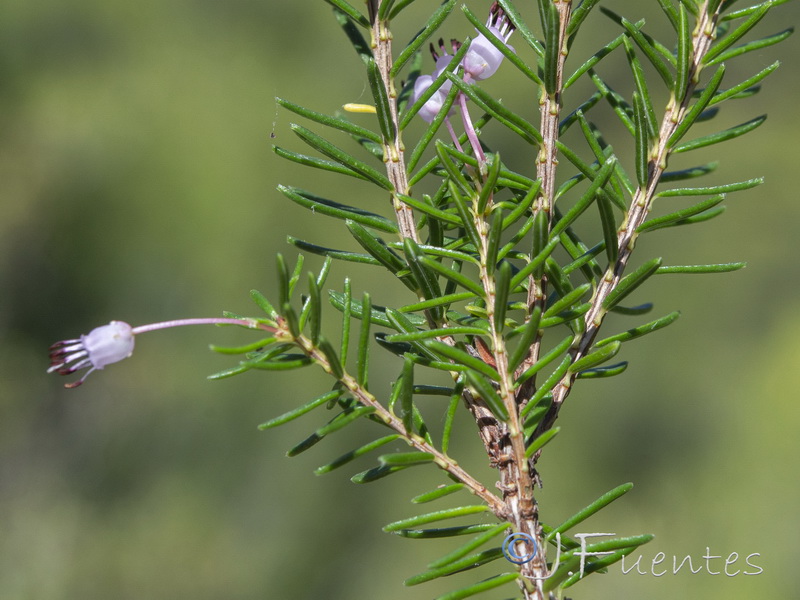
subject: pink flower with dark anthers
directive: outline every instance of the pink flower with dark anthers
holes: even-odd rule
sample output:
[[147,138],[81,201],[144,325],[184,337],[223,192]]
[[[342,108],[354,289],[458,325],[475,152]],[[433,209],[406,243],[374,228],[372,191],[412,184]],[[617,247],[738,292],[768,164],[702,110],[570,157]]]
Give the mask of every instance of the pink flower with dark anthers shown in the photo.
[[78,339],[66,340],[55,343],[50,348],[50,359],[51,365],[47,372],[51,373],[55,371],[62,375],[67,375],[85,368],[90,368],[79,380],[64,385],[70,389],[81,385],[88,375],[95,370],[101,370],[106,366],[120,361],[130,356],[134,348],[134,334],[131,326],[121,321],[112,321],[107,325],[101,326],[94,329],[87,335],[83,335]]
[[[471,42],[469,48],[459,66],[463,71],[463,79],[467,82],[485,79],[495,74],[505,56],[481,32]],[[461,45],[457,40],[451,40],[452,55],[446,51],[444,41],[439,39],[439,53],[431,43],[430,48],[435,64],[432,75],[422,75],[416,79],[410,103],[414,103],[427,92],[433,83],[449,65]],[[486,23],[487,28],[513,52],[514,48],[507,43],[515,28],[501,7],[495,2],[491,7],[489,16]],[[432,122],[441,109],[452,86],[451,80],[445,80],[419,110],[418,115],[428,123]]]
[[[418,77],[414,85],[414,91],[410,100],[411,104],[415,103],[431,86],[436,78],[446,69],[453,57],[445,51],[444,42],[441,38],[439,44],[441,55],[437,53],[432,43],[429,47],[435,63],[435,67],[432,75],[423,75]],[[418,113],[421,118],[430,124],[441,109],[452,86],[452,82],[446,79],[438,90],[423,104]],[[458,42],[452,41],[454,51],[457,50],[457,46]]]
[[[483,34],[479,33],[472,41],[465,57],[462,61],[461,65],[466,75],[465,79],[482,80],[491,76],[496,72],[505,56]],[[514,48],[507,43],[515,28],[501,7],[496,2],[492,5],[486,27],[514,53]]]
[[[441,54],[437,53],[433,44],[430,44],[430,51],[435,63],[434,70],[432,76],[435,79],[445,70],[452,60],[454,55],[461,46],[460,42],[454,39],[450,40],[451,47],[453,54],[449,54],[446,50],[444,40],[440,38],[438,43]],[[452,85],[452,81],[445,80],[442,87],[447,93]]]
[[112,321],[107,325],[98,327],[77,339],[59,341],[50,347],[50,366],[46,372],[51,373],[56,372],[62,375],[69,375],[84,368],[89,370],[78,380],[64,385],[68,388],[79,387],[93,371],[102,369],[106,366],[120,361],[132,355],[134,347],[134,336],[140,333],[179,326],[212,324],[221,325],[237,325],[260,329],[276,333],[276,328],[251,319],[221,318],[190,318],[156,323],[135,327],[121,321]]

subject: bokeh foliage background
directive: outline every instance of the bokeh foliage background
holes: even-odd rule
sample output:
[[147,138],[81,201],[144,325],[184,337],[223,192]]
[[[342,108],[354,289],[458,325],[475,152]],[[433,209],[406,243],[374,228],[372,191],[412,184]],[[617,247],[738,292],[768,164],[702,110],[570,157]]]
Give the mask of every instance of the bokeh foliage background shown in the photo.
[[[47,345],[117,318],[136,324],[187,316],[219,315],[222,309],[255,314],[246,292],[274,289],[274,253],[296,254],[284,241],[287,233],[333,246],[352,246],[342,229],[291,204],[274,189],[285,182],[381,212],[389,208],[384,198],[359,198],[360,185],[296,168],[271,154],[272,142],[300,149],[273,99],[277,94],[324,113],[369,98],[360,65],[323,2],[259,0],[36,0],[6,0],[0,4],[0,559],[0,598],[14,600],[122,599],[427,598],[450,587],[450,581],[406,590],[400,583],[447,546],[399,539],[379,531],[383,523],[415,513],[407,499],[439,483],[438,474],[418,469],[359,488],[342,471],[317,479],[311,470],[356,445],[347,438],[369,435],[368,427],[335,437],[290,462],[283,451],[305,435],[312,421],[260,434],[255,425],[328,388],[324,376],[310,370],[284,375],[253,373],[216,383],[203,377],[232,363],[206,350],[206,343],[240,342],[247,334],[223,329],[177,330],[142,336],[133,359],[92,376],[80,391],[64,391],[58,378],[45,376]],[[640,252],[664,255],[666,264],[748,260],[748,269],[730,275],[661,277],[636,300],[655,300],[659,315],[679,308],[684,316],[672,327],[623,349],[632,366],[624,376],[577,389],[562,415],[562,435],[544,453],[541,504],[544,521],[558,521],[612,487],[633,480],[637,488],[591,525],[594,531],[657,535],[643,550],[642,567],[658,552],[700,561],[707,548],[719,555],[759,553],[760,576],[621,574],[619,569],[573,589],[576,598],[791,598],[798,593],[797,453],[800,319],[797,249],[800,38],[751,56],[741,67],[745,76],[782,57],[784,65],[755,98],[726,105],[726,127],[767,111],[771,117],[759,130],[709,155],[723,160],[715,183],[766,175],[766,185],[729,199],[727,215],[708,224],[651,235]],[[533,110],[533,97],[507,67],[485,87],[521,110]],[[352,274],[357,291],[369,287],[378,304],[396,289],[367,281],[368,272],[336,266],[331,283]],[[791,2],[775,10],[758,30],[765,35],[800,21],[800,6]],[[605,2],[634,20],[647,13],[656,31],[662,31],[655,1]],[[457,448],[483,475],[489,475],[467,418]],[[532,160],[529,147],[504,145],[500,129],[486,129],[487,140],[520,165]],[[615,26],[598,14],[588,22],[595,45],[616,35]],[[463,38],[471,30],[456,10],[443,35]],[[607,65],[604,74],[625,88],[624,62]],[[409,39],[419,23],[400,23],[395,41]],[[468,5],[480,15],[490,3],[471,1]],[[438,3],[419,0],[418,15]],[[517,2],[532,17],[533,3]]]

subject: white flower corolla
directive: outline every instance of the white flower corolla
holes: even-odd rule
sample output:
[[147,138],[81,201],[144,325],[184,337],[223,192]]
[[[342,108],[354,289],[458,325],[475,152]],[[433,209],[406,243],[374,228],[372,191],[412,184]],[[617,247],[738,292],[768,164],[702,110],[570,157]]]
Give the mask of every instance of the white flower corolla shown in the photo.
[[78,380],[64,385],[71,388],[81,385],[88,375],[95,370],[101,370],[106,366],[120,361],[130,356],[134,348],[134,333],[132,327],[123,321],[112,321],[107,325],[101,326],[94,329],[87,335],[83,335],[78,339],[59,341],[50,348],[50,359],[51,365],[48,370],[48,374],[56,371],[62,375],[70,374],[84,368],[90,369]]
[[[482,34],[480,34],[472,41],[466,55],[462,61],[461,65],[467,77],[464,79],[482,80],[492,76],[498,69],[504,57],[503,53]],[[499,5],[495,3],[491,8],[489,17],[486,23],[487,28],[509,49],[514,52],[514,48],[507,43],[515,28]]]
[[82,384],[90,373],[127,358],[132,354],[134,347],[134,337],[142,333],[181,326],[196,325],[235,325],[267,331],[273,334],[278,331],[271,321],[264,322],[254,319],[222,317],[224,318],[189,318],[160,322],[133,327],[123,321],[112,321],[107,325],[95,328],[88,335],[81,335],[79,339],[59,341],[50,347],[50,366],[47,373],[56,372],[61,375],[68,375],[84,368],[89,369],[78,381],[65,384],[66,388],[75,388]]

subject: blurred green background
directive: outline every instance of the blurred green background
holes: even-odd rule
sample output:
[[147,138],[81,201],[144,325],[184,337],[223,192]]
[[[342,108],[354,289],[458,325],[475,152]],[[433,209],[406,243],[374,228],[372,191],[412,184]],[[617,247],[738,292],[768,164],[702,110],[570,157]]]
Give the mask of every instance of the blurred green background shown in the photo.
[[[287,233],[334,247],[354,247],[341,225],[302,210],[274,191],[278,183],[297,185],[335,199],[386,213],[387,203],[360,183],[297,168],[272,154],[271,143],[305,151],[289,130],[291,115],[276,108],[276,94],[329,114],[346,102],[369,101],[361,66],[323,2],[258,0],[6,0],[0,4],[0,596],[4,600],[143,599],[399,599],[432,597],[455,586],[455,579],[406,589],[400,583],[451,544],[409,541],[380,532],[386,522],[415,514],[407,499],[440,483],[439,474],[419,468],[369,486],[354,486],[348,476],[372,465],[371,459],[318,479],[311,471],[370,436],[368,424],[333,438],[290,461],[283,453],[327,417],[321,414],[264,434],[255,425],[327,389],[327,379],[312,369],[286,375],[255,373],[213,383],[204,377],[234,363],[207,350],[207,343],[242,343],[252,338],[231,329],[187,328],[142,336],[133,359],[92,375],[80,390],[63,390],[61,378],[45,375],[48,345],[117,318],[136,324],[182,317],[258,312],[247,297],[252,287],[274,296],[275,252],[296,253],[285,241]],[[800,218],[796,187],[800,39],[755,53],[730,72],[729,86],[781,57],[784,64],[756,97],[727,104],[708,132],[768,112],[771,118],[753,134],[691,160],[723,159],[709,183],[767,176],[763,187],[730,197],[726,216],[701,226],[655,233],[641,241],[640,256],[663,255],[666,264],[747,260],[748,268],[732,275],[661,277],[635,299],[655,301],[658,316],[679,308],[684,315],[673,327],[624,348],[631,365],[624,377],[578,386],[561,416],[562,433],[542,458],[541,512],[545,522],[556,523],[615,485],[632,480],[637,487],[583,530],[657,535],[642,551],[642,570],[659,551],[703,563],[703,553],[726,556],[759,553],[760,576],[622,574],[619,568],[572,589],[575,598],[791,598],[798,594],[797,442],[800,335],[796,224]],[[507,64],[485,87],[525,114],[534,110],[533,93]],[[336,287],[349,274],[358,293],[368,286],[376,303],[396,302],[395,287],[371,280],[370,269],[336,266],[329,281]],[[530,170],[532,152],[495,126],[484,137],[518,168]],[[455,451],[482,475],[490,475],[468,419],[464,418]],[[656,32],[665,30],[655,1],[603,2],[634,20],[646,15]],[[419,0],[396,28],[397,43],[410,38],[437,2]],[[760,26],[762,36],[800,21],[800,6],[791,2],[776,9]],[[599,13],[588,22],[586,51],[618,33]],[[612,61],[600,71],[622,91],[629,91],[625,64]],[[456,10],[441,35],[464,38],[471,28]],[[376,365],[390,376],[400,367],[376,350]],[[480,15],[489,2],[467,2]],[[532,17],[534,3],[517,2]],[[519,35],[511,41],[528,58]]]

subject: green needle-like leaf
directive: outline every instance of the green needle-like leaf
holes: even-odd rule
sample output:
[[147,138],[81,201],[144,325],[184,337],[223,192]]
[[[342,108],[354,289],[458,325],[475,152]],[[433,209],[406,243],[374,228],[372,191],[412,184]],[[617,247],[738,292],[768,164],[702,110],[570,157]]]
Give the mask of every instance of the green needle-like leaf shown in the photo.
[[495,416],[502,421],[508,421],[509,417],[508,413],[503,403],[494,387],[485,379],[481,375],[470,370],[465,373],[470,384]]
[[[394,327],[387,316],[385,307],[375,306],[368,315],[372,323],[387,327]],[[330,304],[342,313],[344,309],[344,294],[329,290],[328,292]],[[418,315],[410,314],[406,316],[409,321],[416,325],[421,325],[425,324],[425,318]],[[352,304],[352,317],[361,320],[363,317],[361,304]]]
[[451,294],[444,295],[430,301],[424,301],[404,306],[399,309],[401,312],[408,313],[421,311],[440,306],[445,307],[453,303],[469,300],[473,300],[475,298],[475,294],[468,292],[460,292]]
[[622,362],[611,365],[584,370],[576,375],[576,379],[595,379],[611,377],[621,374],[627,369],[628,364],[627,360]]
[[550,237],[554,237],[565,231],[588,207],[594,200],[598,192],[606,183],[614,170],[616,162],[616,157],[611,155],[597,172],[592,182],[582,196],[563,216],[553,227],[550,233]]
[[276,145],[273,145],[273,151],[279,156],[296,163],[336,173],[348,175],[366,181],[367,178],[353,170],[336,162],[309,156],[289,151]]
[[320,136],[301,126],[296,124],[289,125],[293,132],[305,142],[309,145],[328,157],[358,173],[374,183],[387,190],[392,190],[393,186],[387,177],[382,173],[358,159],[349,154]]
[[[626,38],[624,43],[626,51],[626,56],[630,65],[635,86],[635,93],[638,94],[641,104],[642,116],[647,124],[646,133],[646,137],[651,138],[655,137],[658,130],[658,123],[653,104],[648,88],[645,75],[644,70],[634,50],[632,43]],[[636,109],[636,102],[634,98],[634,117]]]
[[679,188],[664,190],[658,193],[658,197],[675,197],[700,195],[723,194],[750,189],[762,184],[765,180],[761,177],[759,177],[740,182],[715,186],[696,188]]
[[242,346],[234,347],[223,347],[212,344],[209,345],[210,349],[221,354],[243,354],[259,350],[276,342],[278,338],[270,337],[258,340]]
[[304,207],[309,209],[314,213],[318,213],[345,220],[350,219],[362,225],[388,233],[395,233],[399,231],[396,223],[379,215],[317,196],[298,188],[283,185],[279,185],[278,190],[291,200]]
[[367,18],[363,15],[345,0],[324,0],[333,6],[343,13],[355,23],[365,28],[369,28],[370,24]]
[[737,126],[712,134],[705,136],[677,145],[673,150],[674,153],[684,152],[701,148],[735,138],[745,134],[759,127],[767,119],[766,114],[758,117]]
[[451,395],[444,421],[442,437],[442,443],[441,448],[444,453],[448,452],[451,438],[453,425],[456,413],[462,402],[462,395],[465,385],[465,378],[462,373],[456,380],[452,395]]
[[531,458],[534,454],[540,450],[556,436],[560,431],[560,427],[554,427],[538,436],[527,446],[525,454],[527,458]]
[[250,295],[253,301],[271,318],[277,317],[277,312],[272,305],[263,294],[256,290],[251,290]]
[[715,72],[698,99],[687,112],[673,133],[670,137],[668,142],[669,146],[675,146],[679,140],[683,137],[690,127],[698,121],[719,87],[725,72],[725,68],[722,64]]
[[543,59],[543,79],[545,90],[552,96],[556,91],[559,60],[561,54],[560,35],[560,26],[559,13],[554,4],[549,0],[539,4],[544,8],[545,15],[543,19],[544,23],[545,37],[545,53]]
[[488,507],[484,505],[471,505],[454,508],[450,508],[396,521],[384,526],[383,531],[388,532],[396,532],[405,529],[449,519],[486,512],[488,511]]
[[513,373],[529,354],[531,346],[537,337],[541,315],[541,306],[536,306],[522,329],[521,336],[515,349],[509,360],[508,369],[508,373]]
[[[413,397],[414,375],[414,363],[407,354],[404,358],[403,370],[400,377],[396,383],[398,391],[399,409],[397,413],[408,433],[413,432]],[[389,464],[384,461],[383,464]],[[401,463],[392,463],[396,465]]]
[[[516,382],[517,388],[519,386],[569,349],[574,339],[572,335],[570,335],[542,357],[521,375]],[[563,369],[564,374],[569,364],[569,357],[566,356],[555,372],[559,372]],[[531,400],[528,404],[523,412],[523,417],[536,403],[541,397],[535,401]],[[561,379],[563,373],[556,378]],[[540,389],[547,387],[543,385]]]
[[485,265],[486,271],[489,276],[493,275],[495,270],[498,259],[498,252],[501,239],[503,218],[502,209],[498,208],[497,210],[493,211],[486,248]]
[[676,321],[680,315],[680,311],[675,311],[665,316],[635,328],[630,329],[624,332],[604,339],[596,343],[594,347],[601,347],[614,342],[624,342],[641,337],[665,327]]
[[429,492],[424,493],[412,498],[411,502],[417,504],[427,503],[466,489],[465,485],[461,483],[454,483],[456,484],[442,485]]
[[335,417],[326,425],[318,429],[316,433],[320,438],[332,433],[336,432],[359,418],[369,415],[375,412],[375,408],[370,406],[361,406],[350,410],[346,410]]
[[350,478],[352,482],[358,484],[372,483],[400,471],[404,470],[409,467],[403,466],[378,466],[359,473]]
[[462,558],[481,546],[504,531],[509,528],[508,523],[501,523],[496,525],[492,528],[482,533],[460,547],[437,560],[428,564],[428,569],[434,569],[446,566]]
[[[494,548],[471,555],[437,569],[432,569],[409,578],[403,584],[410,586],[417,585],[444,576],[478,567],[498,559],[503,556],[501,548]],[[514,573],[514,580],[518,577],[518,573]],[[437,600],[446,597],[441,595]],[[455,596],[456,598],[465,596]]]
[[[403,259],[391,250],[382,240],[354,221],[347,219],[346,224],[347,228],[359,244],[380,264],[387,268],[392,274],[396,275],[401,271],[407,268],[407,266]],[[413,284],[405,278],[401,277],[401,280],[413,289]]]
[[373,99],[375,103],[376,112],[381,132],[385,140],[393,140],[395,137],[395,125],[392,119],[392,111],[386,89],[376,63],[373,58],[367,61],[367,69],[368,79]]
[[717,56],[711,64],[715,64],[724,62],[741,55],[768,47],[779,43],[783,41],[793,34],[794,28],[792,27],[770,36],[749,42],[735,47]]
[[649,144],[648,133],[644,103],[639,93],[634,90],[633,97],[635,136],[635,164],[637,181],[640,187],[644,189],[647,185],[648,179]]
[[672,2],[672,0],[658,0],[661,7],[671,24],[673,28],[677,32],[679,32],[680,28],[678,11],[677,11]]
[[592,289],[592,284],[586,283],[572,290],[548,307],[542,316],[544,318],[552,317],[573,306],[588,292]]
[[498,4],[503,8],[503,10],[520,35],[535,52],[541,58],[544,54],[544,50],[536,36],[530,29],[525,22],[520,16],[518,12],[510,0],[498,0]]
[[321,335],[318,342],[318,348],[322,351],[326,358],[332,375],[337,379],[342,379],[344,372],[344,368],[333,347],[329,341],[323,337]]
[[[534,251],[534,258],[512,277],[510,284],[510,289],[514,290],[526,279],[531,275],[537,278],[541,278],[546,260],[555,249],[562,241],[559,236],[554,236],[538,253]],[[547,215],[542,211],[539,212],[544,216],[538,219],[546,224],[546,219]],[[546,233],[546,226],[542,231]],[[534,224],[534,233],[537,227]]]
[[481,215],[485,214],[486,208],[491,199],[501,170],[502,164],[499,153],[487,156],[487,160],[490,161],[486,179],[483,183],[477,203],[477,213]]
[[379,144],[381,143],[381,138],[379,134],[341,118],[329,116],[303,107],[282,98],[277,97],[276,101],[279,105],[299,115],[326,126],[343,131],[357,138],[364,138]]
[[428,330],[422,330],[409,333],[393,334],[386,337],[386,340],[390,342],[399,342],[418,341],[451,335],[485,335],[489,332],[480,327],[456,326]]
[[405,453],[395,453],[383,455],[379,457],[379,461],[382,465],[389,466],[412,466],[431,463],[434,459],[434,455],[426,452],[409,452]]
[[[674,91],[674,96],[678,102],[682,101],[689,86],[689,75],[691,67],[692,33],[688,20],[688,15],[685,7],[679,4],[677,12],[678,19],[677,28],[678,40],[677,63],[677,70]],[[662,7],[664,7],[666,0],[661,0]]]
[[606,253],[609,264],[615,264],[618,254],[617,226],[611,201],[607,194],[598,194],[597,199],[597,203],[602,227]]
[[364,293],[360,309],[361,326],[359,338],[357,362],[357,381],[362,386],[366,386],[368,381],[369,349],[370,329],[372,318],[372,307],[369,293]]
[[508,298],[510,290],[511,266],[508,262],[503,262],[500,268],[496,271],[495,286],[495,295],[494,326],[496,331],[502,332],[504,326],[505,318],[508,306]]
[[648,278],[655,273],[657,269],[661,266],[662,258],[654,258],[642,265],[632,273],[621,279],[617,285],[609,294],[603,302],[603,307],[607,310],[615,306],[623,299],[632,292]]
[[440,274],[459,285],[473,294],[481,298],[485,297],[485,292],[480,286],[467,276],[451,269],[430,257],[423,256],[418,259],[426,267]]
[[578,6],[574,8],[571,15],[569,24],[566,31],[567,35],[570,36],[577,32],[580,26],[589,14],[592,9],[597,4],[599,0],[583,0]]
[[545,542],[555,539],[557,533],[565,533],[580,523],[584,521],[629,491],[633,488],[633,483],[626,483],[615,488],[604,494],[582,510],[570,517],[558,526],[552,529],[545,537]]
[[320,335],[321,317],[321,309],[320,290],[316,280],[316,276],[312,273],[309,273],[309,294],[308,303],[309,311],[308,315],[309,333],[309,337],[315,345],[318,343]]
[[593,368],[613,358],[618,352],[621,347],[621,342],[615,341],[605,345],[575,362],[569,369],[572,373],[578,373],[584,370]]
[[735,262],[733,263],[712,264],[702,265],[668,266],[659,267],[656,273],[659,274],[675,274],[673,273],[690,274],[717,273],[730,272],[742,269],[746,266],[746,262]]
[[[607,44],[586,61],[564,82],[563,87],[565,90],[574,84],[580,77],[599,63],[604,58],[610,54],[615,49],[622,44],[627,37],[627,35],[623,33]],[[582,109],[585,113],[587,108]],[[590,105],[594,104],[592,101]],[[565,126],[562,124],[562,128]]]
[[663,173],[660,179],[661,183],[665,183],[701,177],[715,171],[719,166],[719,161],[714,161],[705,164],[676,171],[668,171]]
[[604,7],[600,7],[600,10],[610,18],[624,27],[632,39],[642,51],[651,63],[665,83],[668,89],[674,89],[674,81],[668,65],[665,54],[662,53],[652,39],[643,33],[638,26]]
[[461,600],[501,586],[519,579],[519,573],[512,572],[510,573],[505,573],[493,576],[476,584],[439,596],[434,600]]
[[715,64],[714,59],[718,57],[750,31],[766,14],[771,7],[771,3],[764,3],[756,10],[744,21],[729,33],[721,39],[716,40],[703,59],[704,65]]
[[314,472],[317,475],[325,474],[347,464],[360,457],[374,450],[400,438],[400,434],[393,434],[378,439],[346,453],[342,455],[333,461],[317,468]]
[[[342,365],[346,365],[348,361],[351,318],[352,296],[350,279],[345,277],[344,286],[344,303],[342,321],[341,350],[341,361]],[[320,297],[319,302],[322,302]]]
[[369,255],[319,246],[296,238],[292,236],[287,236],[287,242],[293,245],[303,251],[330,258],[350,262],[372,265],[379,265],[380,263]]
[[[416,242],[410,238],[404,238],[404,249],[408,265],[422,295],[427,300],[432,300],[441,296],[441,289],[435,274],[427,267],[427,263],[421,262],[424,254]],[[441,320],[441,310],[437,308],[433,308],[431,313],[436,321]]]
[[425,201],[401,194],[397,195],[402,201],[415,209],[428,215],[438,220],[458,226],[462,226],[462,221],[459,215],[437,208]]
[[278,426],[294,420],[316,408],[332,400],[338,399],[345,392],[342,390],[335,390],[318,397],[299,407],[291,410],[260,425],[258,429],[264,430]]
[[771,65],[760,71],[758,73],[737,85],[724,91],[718,93],[713,97],[709,103],[710,106],[731,98],[738,98],[741,94],[745,93],[776,70],[780,65],[780,61],[776,61]]
[[442,356],[472,369],[484,375],[494,381],[499,381],[500,377],[495,369],[478,358],[472,356],[466,352],[458,348],[436,340],[429,340],[425,342],[425,346]]

